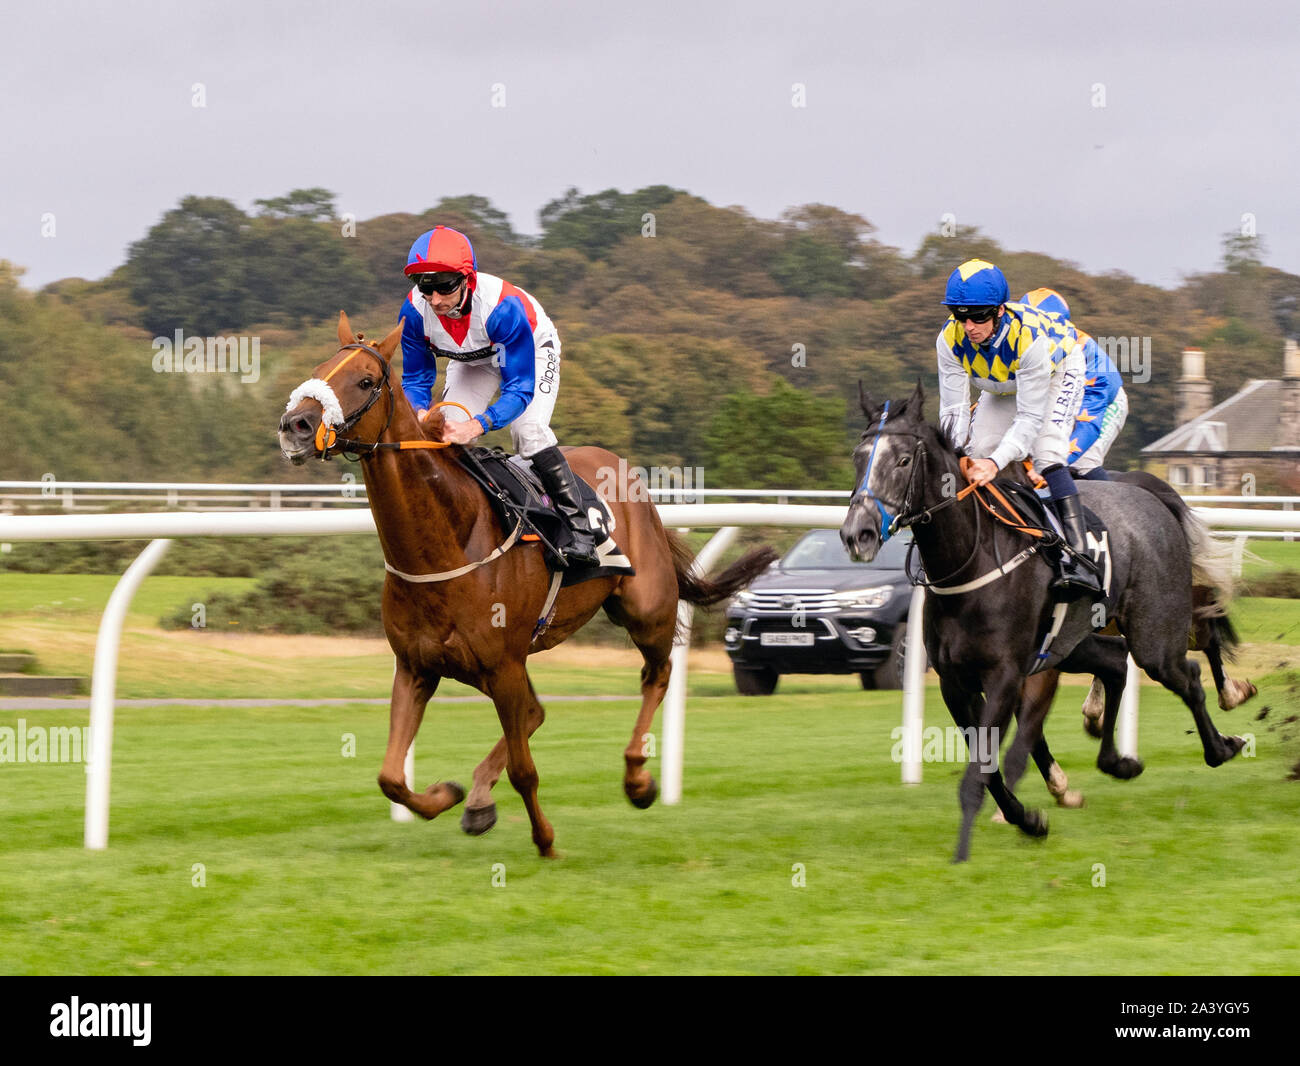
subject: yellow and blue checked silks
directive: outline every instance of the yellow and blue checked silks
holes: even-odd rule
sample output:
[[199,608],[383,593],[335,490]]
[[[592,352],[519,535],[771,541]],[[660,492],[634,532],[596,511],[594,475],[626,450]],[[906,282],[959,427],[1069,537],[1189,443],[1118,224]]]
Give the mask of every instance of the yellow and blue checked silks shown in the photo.
[[1004,382],[1014,379],[1020,358],[1044,333],[1051,342],[1051,359],[1054,368],[1079,342],[1072,323],[1055,314],[1035,309],[1027,305],[1012,302],[1006,304],[1002,325],[987,346],[977,346],[970,341],[962,325],[950,317],[941,334],[953,355],[971,376]]

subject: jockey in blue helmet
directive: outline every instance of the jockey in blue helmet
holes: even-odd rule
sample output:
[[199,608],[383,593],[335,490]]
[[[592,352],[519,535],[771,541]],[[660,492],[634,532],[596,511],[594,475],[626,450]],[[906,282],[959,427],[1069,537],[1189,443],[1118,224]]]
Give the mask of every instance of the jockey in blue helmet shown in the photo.
[[561,346],[556,328],[534,296],[498,277],[479,271],[469,238],[455,230],[440,225],[415,239],[404,272],[413,284],[402,307],[403,389],[422,422],[426,416],[437,375],[437,356],[448,358],[444,400],[461,404],[474,414],[468,421],[445,421],[441,440],[464,445],[488,431],[508,426],[518,455],[532,460],[533,468],[570,529],[573,543],[563,551],[568,561],[596,565],[600,562],[586,508],[582,505],[579,485],[549,425],[559,387]]
[[[1069,443],[1083,396],[1085,369],[1083,348],[1070,321],[1009,300],[1009,285],[1002,271],[987,260],[973,259],[961,264],[948,279],[943,303],[951,314],[936,340],[940,386],[940,424],[954,443],[973,459],[966,476],[973,484],[987,484],[1008,464],[1032,457],[1046,483],[1073,554],[1067,553],[1062,571],[1052,583],[1053,593],[1063,599],[1103,595],[1097,573],[1077,559],[1085,554],[1085,527],[1076,487],[1068,469]],[[971,412],[971,386],[983,393],[974,416]]]
[[[1085,384],[1083,398],[1070,441],[1069,467],[1074,477],[1097,480],[1109,480],[1104,464],[1107,453],[1125,423],[1128,411],[1128,402],[1120,373],[1105,351],[1098,346],[1094,338],[1082,331],[1076,323],[1072,323],[1084,348],[1085,368]],[[1058,292],[1049,288],[1038,288],[1024,295],[1019,302],[1041,311],[1059,315],[1063,320],[1071,321],[1068,304]]]

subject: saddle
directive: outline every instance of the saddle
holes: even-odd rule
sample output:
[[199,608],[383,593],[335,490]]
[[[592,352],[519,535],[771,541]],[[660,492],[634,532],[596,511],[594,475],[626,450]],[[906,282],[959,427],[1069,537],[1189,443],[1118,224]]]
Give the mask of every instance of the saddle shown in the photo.
[[[1054,541],[1059,541],[1048,546],[1053,549],[1053,558],[1058,561],[1064,554],[1064,536],[1054,508],[1030,486],[1023,483],[1004,479],[997,479],[994,483],[1000,491],[1014,503],[1023,524],[1053,534]],[[1086,506],[1081,505],[1092,562],[1096,563],[1103,578],[1103,587],[1109,589],[1107,552],[1103,546],[1107,536],[1107,530],[1103,522]]]
[[592,488],[580,478],[581,500],[590,515],[600,566],[572,565],[565,568],[558,554],[573,541],[566,521],[554,508],[532,468],[531,461],[519,456],[509,456],[500,448],[466,447],[459,458],[462,466],[480,486],[506,531],[511,534],[521,521],[525,525],[520,540],[540,542],[548,568],[560,577],[560,587],[568,587],[599,577],[636,573],[630,560],[622,553],[610,532],[613,522],[609,509]]
[[[1029,666],[1029,673],[1036,673],[1055,666],[1070,653],[1080,640],[1094,632],[1114,632],[1113,616],[1117,599],[1111,587],[1112,568],[1107,527],[1087,506],[1081,506],[1085,524],[1087,557],[1097,569],[1106,597],[1104,605],[1095,605],[1086,599],[1054,604],[1051,614],[1039,633],[1039,648]],[[1005,504],[1011,507],[1013,514],[1001,518],[1009,524],[1044,534],[1044,557],[1059,569],[1064,566],[1067,544],[1053,507],[1028,484],[998,478],[994,483]],[[1094,609],[1098,606],[1105,606],[1100,614]]]

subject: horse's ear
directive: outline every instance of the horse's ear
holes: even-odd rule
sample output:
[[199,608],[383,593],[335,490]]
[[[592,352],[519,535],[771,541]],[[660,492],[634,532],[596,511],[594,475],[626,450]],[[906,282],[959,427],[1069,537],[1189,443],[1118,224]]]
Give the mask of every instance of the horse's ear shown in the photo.
[[922,421],[924,414],[925,395],[922,380],[918,378],[914,392],[909,397],[906,403],[909,414],[915,421]]
[[866,417],[870,420],[874,417],[875,411],[871,405],[870,397],[865,390],[861,379],[859,379],[859,400],[861,408]]
[[386,360],[391,358],[400,341],[404,324],[400,323],[382,340],[375,347]]
[[338,326],[338,337],[341,345],[348,345],[354,343],[355,339],[349,321],[345,312],[341,310]]

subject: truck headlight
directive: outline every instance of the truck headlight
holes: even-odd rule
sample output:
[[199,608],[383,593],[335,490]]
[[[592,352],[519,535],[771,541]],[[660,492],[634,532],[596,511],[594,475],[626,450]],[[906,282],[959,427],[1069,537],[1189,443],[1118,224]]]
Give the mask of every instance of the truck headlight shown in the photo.
[[888,585],[834,594],[831,599],[840,610],[867,610],[880,608],[889,602],[893,594],[893,587]]

